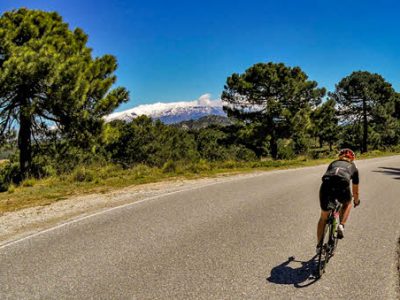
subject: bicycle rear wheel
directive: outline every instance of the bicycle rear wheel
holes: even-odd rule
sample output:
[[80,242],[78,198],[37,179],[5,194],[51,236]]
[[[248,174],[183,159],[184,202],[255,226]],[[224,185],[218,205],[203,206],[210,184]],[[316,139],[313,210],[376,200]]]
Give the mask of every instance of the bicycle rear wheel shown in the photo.
[[320,252],[318,256],[318,262],[317,277],[321,277],[325,271],[326,265],[328,263],[331,253],[329,242],[330,240],[331,230],[332,226],[331,226],[328,221],[324,228],[322,239],[321,238],[320,245],[321,247]]

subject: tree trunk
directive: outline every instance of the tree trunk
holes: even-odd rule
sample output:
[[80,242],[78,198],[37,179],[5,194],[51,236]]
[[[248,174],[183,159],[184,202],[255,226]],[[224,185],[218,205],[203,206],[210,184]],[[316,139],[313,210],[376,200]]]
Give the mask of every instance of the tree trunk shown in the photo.
[[269,148],[271,156],[274,160],[277,159],[278,154],[277,135],[276,129],[276,125],[274,122],[273,116],[269,116],[265,121],[267,121],[262,125],[264,125],[264,129],[267,137],[269,134],[270,139],[269,144]]
[[271,155],[273,159],[277,159],[278,150],[277,143],[275,137],[272,137],[271,135],[270,145]]
[[367,110],[367,106],[366,99],[363,99],[363,134],[362,147],[362,151],[363,153],[368,151],[368,129]]
[[273,159],[277,159],[278,153],[278,148],[275,129],[274,127],[271,132],[270,139],[270,147],[271,155]]
[[[32,121],[28,109],[26,105],[21,105],[20,112],[20,127],[18,137],[18,145],[20,152],[20,169],[22,180],[27,176],[31,166],[32,158],[31,139]],[[26,104],[26,100],[24,100],[23,103]]]

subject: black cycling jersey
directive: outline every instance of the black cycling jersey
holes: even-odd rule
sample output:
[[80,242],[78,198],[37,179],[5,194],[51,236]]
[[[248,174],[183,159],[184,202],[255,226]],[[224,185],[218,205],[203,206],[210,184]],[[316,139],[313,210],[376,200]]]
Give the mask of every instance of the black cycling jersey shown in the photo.
[[359,173],[357,168],[354,163],[355,162],[351,162],[344,160],[338,160],[334,161],[329,165],[327,170],[323,177],[328,177],[337,176],[347,180],[348,182],[352,181],[353,184],[359,184]]
[[322,210],[328,211],[328,203],[336,199],[342,203],[346,203],[351,200],[352,196],[350,186],[350,180],[354,184],[359,184],[359,173],[357,168],[354,163],[344,160],[336,160],[331,163],[322,178],[322,183],[320,189],[320,205]]

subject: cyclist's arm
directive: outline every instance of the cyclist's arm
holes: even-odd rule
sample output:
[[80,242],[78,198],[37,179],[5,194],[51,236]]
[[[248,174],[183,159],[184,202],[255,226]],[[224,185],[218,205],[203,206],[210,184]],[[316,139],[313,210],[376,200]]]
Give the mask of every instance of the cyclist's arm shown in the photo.
[[358,184],[354,184],[353,182],[352,187],[352,191],[354,199],[354,202],[357,203],[358,203],[359,199],[359,186]]
[[359,197],[359,174],[358,170],[353,163],[354,169],[354,171],[352,175],[352,191],[354,199],[354,205],[356,206],[358,205],[360,200]]

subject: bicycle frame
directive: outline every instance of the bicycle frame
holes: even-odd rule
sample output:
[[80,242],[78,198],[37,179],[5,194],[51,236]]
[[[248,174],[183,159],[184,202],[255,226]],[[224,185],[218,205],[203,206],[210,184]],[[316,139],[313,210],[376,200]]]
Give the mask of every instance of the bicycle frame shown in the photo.
[[[327,208],[330,210],[327,221],[325,225],[322,238],[320,242],[321,250],[318,256],[318,268],[317,273],[318,277],[321,277],[325,271],[326,266],[330,259],[334,254],[334,252],[337,246],[338,240],[336,234],[337,226],[340,222],[339,217],[339,213],[342,207],[342,202],[341,204],[336,198],[334,203],[330,202]],[[336,220],[337,222],[336,226],[334,225]]]

